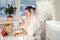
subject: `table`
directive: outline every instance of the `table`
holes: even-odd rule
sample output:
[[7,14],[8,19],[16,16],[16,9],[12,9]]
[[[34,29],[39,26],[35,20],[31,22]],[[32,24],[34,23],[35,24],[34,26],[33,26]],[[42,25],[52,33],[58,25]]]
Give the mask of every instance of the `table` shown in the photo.
[[[0,33],[0,40],[34,40],[35,38],[34,37],[29,35],[23,36],[13,37],[15,36],[10,36],[2,37]],[[3,20],[5,21],[0,21],[0,24],[11,23],[13,23],[14,27],[18,27],[18,26],[21,21],[22,20],[17,20],[11,21],[7,21]]]
[[12,36],[8,36],[3,38],[0,38],[0,40],[3,40],[1,39],[6,40],[34,40],[35,38],[31,36],[27,35],[28,36],[20,36],[16,37]]

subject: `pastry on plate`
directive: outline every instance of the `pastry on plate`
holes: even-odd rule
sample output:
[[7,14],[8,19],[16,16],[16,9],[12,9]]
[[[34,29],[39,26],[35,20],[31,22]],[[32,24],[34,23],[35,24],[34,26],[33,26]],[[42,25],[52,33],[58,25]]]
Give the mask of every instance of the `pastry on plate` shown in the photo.
[[23,28],[19,29],[16,29],[12,30],[12,34],[15,36],[23,36],[27,35],[27,34]]

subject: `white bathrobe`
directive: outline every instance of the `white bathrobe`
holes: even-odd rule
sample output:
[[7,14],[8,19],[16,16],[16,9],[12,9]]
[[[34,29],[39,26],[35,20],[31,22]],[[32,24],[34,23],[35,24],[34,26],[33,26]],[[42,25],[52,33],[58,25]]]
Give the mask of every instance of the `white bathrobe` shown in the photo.
[[33,15],[31,19],[26,18],[28,19],[27,20],[28,24],[27,22],[28,25],[24,25],[23,27],[29,36],[30,36],[31,40],[41,40],[41,34],[40,23],[38,19],[34,16]]

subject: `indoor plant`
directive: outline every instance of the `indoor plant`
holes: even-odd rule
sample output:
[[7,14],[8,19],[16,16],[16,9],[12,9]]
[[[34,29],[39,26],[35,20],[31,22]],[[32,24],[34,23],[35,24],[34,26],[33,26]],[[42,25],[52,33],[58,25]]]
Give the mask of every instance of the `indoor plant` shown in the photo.
[[8,13],[7,19],[10,20],[13,18],[12,14],[15,14],[16,10],[16,7],[14,7],[11,5],[9,3],[7,7],[2,7],[0,10],[4,9],[4,10],[7,16]]

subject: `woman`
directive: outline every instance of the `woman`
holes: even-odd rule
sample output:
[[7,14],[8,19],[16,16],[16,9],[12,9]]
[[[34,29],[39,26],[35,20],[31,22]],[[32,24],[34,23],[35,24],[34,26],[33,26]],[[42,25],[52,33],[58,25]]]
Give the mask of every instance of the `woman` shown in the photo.
[[35,13],[36,9],[34,8],[35,7],[29,6],[25,8],[25,15],[26,17],[21,20],[23,21],[21,26],[22,26],[25,31],[26,31],[27,35],[32,36],[30,37],[34,40],[41,40],[40,33],[41,35],[40,25],[39,21],[36,17],[34,13]]

